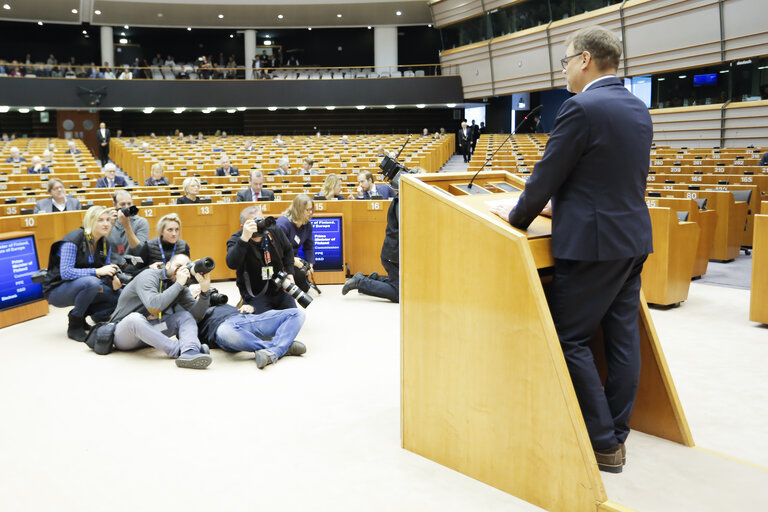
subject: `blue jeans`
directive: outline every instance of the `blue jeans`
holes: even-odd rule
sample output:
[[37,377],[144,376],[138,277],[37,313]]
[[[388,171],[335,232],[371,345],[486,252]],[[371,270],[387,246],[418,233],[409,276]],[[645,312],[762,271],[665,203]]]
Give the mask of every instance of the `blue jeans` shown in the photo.
[[282,310],[273,310],[258,314],[242,314],[234,315],[226,319],[216,330],[216,342],[224,351],[235,352],[244,351],[253,352],[263,349],[271,351],[279,358],[283,356],[295,339],[305,320],[305,314],[303,310],[293,308]]
[[111,286],[104,284],[97,276],[87,276],[73,280],[65,281],[49,292],[47,300],[50,304],[56,307],[74,306],[70,313],[74,317],[83,318],[89,314],[93,315],[95,321],[103,321],[109,318],[117,303],[119,291],[112,290]]

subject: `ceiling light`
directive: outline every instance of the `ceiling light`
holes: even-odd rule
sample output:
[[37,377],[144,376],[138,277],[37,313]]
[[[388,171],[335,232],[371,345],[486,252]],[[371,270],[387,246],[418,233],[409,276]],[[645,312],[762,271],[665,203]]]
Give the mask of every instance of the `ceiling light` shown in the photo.
[[232,108],[234,109],[226,109],[227,113],[236,113],[236,109]]
[[154,111],[154,107],[147,107],[143,109],[143,112],[146,114],[150,114]]
[[402,11],[396,11],[396,13],[394,13],[398,16],[401,16],[402,15]]
[[395,105],[387,105],[386,108],[389,109],[394,109],[395,107]]
[[120,35],[122,36],[126,36],[126,33],[125,32],[121,32]]
[[453,108],[457,105],[454,103],[449,103],[445,105],[449,108]]
[[425,108],[425,104],[420,104],[416,105],[417,108],[421,109]]
[[193,29],[191,27],[187,27],[187,31],[191,31]]
[[337,14],[337,18],[342,18],[342,14],[338,13],[340,14]]
[[224,17],[224,15],[223,14],[219,14],[218,17],[219,19],[223,19]]
[[358,110],[363,110],[367,107],[364,105],[359,105],[355,108]]
[[679,75],[678,77],[679,79],[683,79],[687,78],[687,75]]
[[432,24],[428,24],[428,28],[431,28],[432,26]]
[[119,43],[122,44],[127,44],[128,42],[129,41],[125,38],[121,38],[120,40],[119,38]]
[[308,30],[311,31],[312,29],[312,27],[308,27]]
[[270,46],[272,45],[272,41],[270,40],[265,40],[263,45]]
[[99,10],[95,10],[94,13],[96,15],[101,15],[101,11]]
[[280,14],[276,17],[279,19],[283,19],[285,17],[281,14]]
[[264,36],[267,40],[268,39],[270,38],[270,34],[269,36],[268,34]]
[[78,10],[73,8],[71,11],[73,14],[77,14],[78,12]]
[[43,25],[43,22],[42,21],[38,21],[37,24],[41,26]]
[[128,30],[129,28],[129,26],[128,25],[124,25],[124,29]]
[[10,108],[9,106],[0,106],[0,113],[5,113],[9,112]]
[[186,109],[185,107],[179,107],[177,108],[176,108],[172,111],[176,114],[180,114],[183,113]]
[[[721,74],[728,73],[729,73],[729,70],[721,70],[719,73]],[[758,69],[764,69],[767,67],[758,67]]]
[[209,109],[203,109],[201,112],[205,114],[208,114],[212,111]]
[[11,8],[11,6],[7,3],[3,5],[3,8],[6,10],[10,10]]
[[34,107],[34,110],[38,112],[42,112],[46,110],[46,107],[42,106],[38,106]]
[[83,34],[87,34],[87,30],[83,30],[82,32]]
[[272,111],[276,111],[277,109],[277,107],[273,106],[267,108],[269,109],[267,110]]
[[237,107],[236,110],[241,112],[246,111],[246,107]]
[[371,26],[366,27],[370,30],[371,28],[372,30],[372,26]]
[[211,112],[213,112],[217,110],[217,108],[215,107],[208,107],[208,110]]
[[305,106],[299,106],[298,105],[297,110],[302,111],[306,110],[308,108]]
[[336,107],[334,106],[326,106],[325,108],[330,111],[335,110]]
[[163,13],[159,13],[158,12],[157,17],[163,17]]
[[30,112],[30,109],[28,108],[20,108],[19,107],[18,112],[21,113],[25,114]]
[[123,107],[114,107],[113,110],[115,112],[121,112],[123,111]]
[[234,38],[234,35],[232,34],[230,34],[230,38]]

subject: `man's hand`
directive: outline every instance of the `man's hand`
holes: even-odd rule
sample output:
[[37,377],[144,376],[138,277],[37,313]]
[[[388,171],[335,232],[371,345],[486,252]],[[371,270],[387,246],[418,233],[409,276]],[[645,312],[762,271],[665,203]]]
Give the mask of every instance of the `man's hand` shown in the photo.
[[130,218],[126,216],[122,213],[122,210],[117,209],[117,222],[119,222],[123,227],[126,231],[130,229],[131,229],[130,220]]
[[[176,282],[184,286],[191,276],[189,270],[185,267],[179,267],[176,272]],[[210,280],[209,283],[210,286]]]
[[95,272],[98,277],[111,277],[115,275],[119,267],[115,264],[108,264],[96,269]]
[[357,189],[357,196],[359,197],[363,196],[364,192],[362,186],[358,186]]
[[200,287],[201,292],[207,292],[211,289],[211,284],[210,273],[202,274],[195,273],[195,277]]
[[508,222],[509,216],[515,205],[503,204],[502,205],[498,205],[491,207],[490,211],[498,216],[504,220]]
[[254,219],[250,219],[245,222],[243,226],[241,238],[244,242],[248,242],[252,237],[254,233],[258,232],[258,227],[256,222]]
[[253,306],[247,304],[243,304],[239,309],[239,313],[249,314],[254,312],[254,310]]
[[112,286],[113,290],[117,291],[118,290],[122,287],[122,283],[116,275],[112,277]]
[[305,268],[301,259],[297,257],[294,257],[294,266],[300,269]]
[[119,217],[119,209],[115,208],[109,212],[110,214],[110,220],[114,226]]

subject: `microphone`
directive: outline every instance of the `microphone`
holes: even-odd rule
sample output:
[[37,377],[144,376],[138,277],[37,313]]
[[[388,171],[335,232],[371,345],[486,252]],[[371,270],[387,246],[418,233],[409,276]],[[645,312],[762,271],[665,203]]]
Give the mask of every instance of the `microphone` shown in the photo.
[[511,136],[519,130],[526,121],[540,111],[543,107],[543,105],[539,105],[529,112],[518,125],[515,129],[513,133],[510,133],[503,143],[493,153],[484,163],[481,167],[475,174],[469,184],[467,189],[471,189],[474,181],[480,172],[493,158],[498,151],[503,147],[506,142],[510,140]]
[[395,154],[394,160],[398,160],[397,159],[403,150],[410,140],[410,139],[412,136],[412,134],[409,134],[407,139],[398,152],[396,156]]

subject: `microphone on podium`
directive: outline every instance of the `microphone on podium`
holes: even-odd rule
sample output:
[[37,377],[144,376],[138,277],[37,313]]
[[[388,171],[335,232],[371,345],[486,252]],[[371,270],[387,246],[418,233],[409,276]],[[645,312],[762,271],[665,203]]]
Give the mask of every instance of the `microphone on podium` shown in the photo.
[[475,174],[469,183],[467,188],[471,189],[474,181],[478,175],[483,169],[493,158],[498,151],[503,147],[506,142],[510,140],[511,136],[519,130],[526,121],[527,121],[540,111],[544,106],[540,104],[529,112],[518,125],[515,130],[511,133],[509,135],[505,140],[493,153],[484,163],[481,167]]

